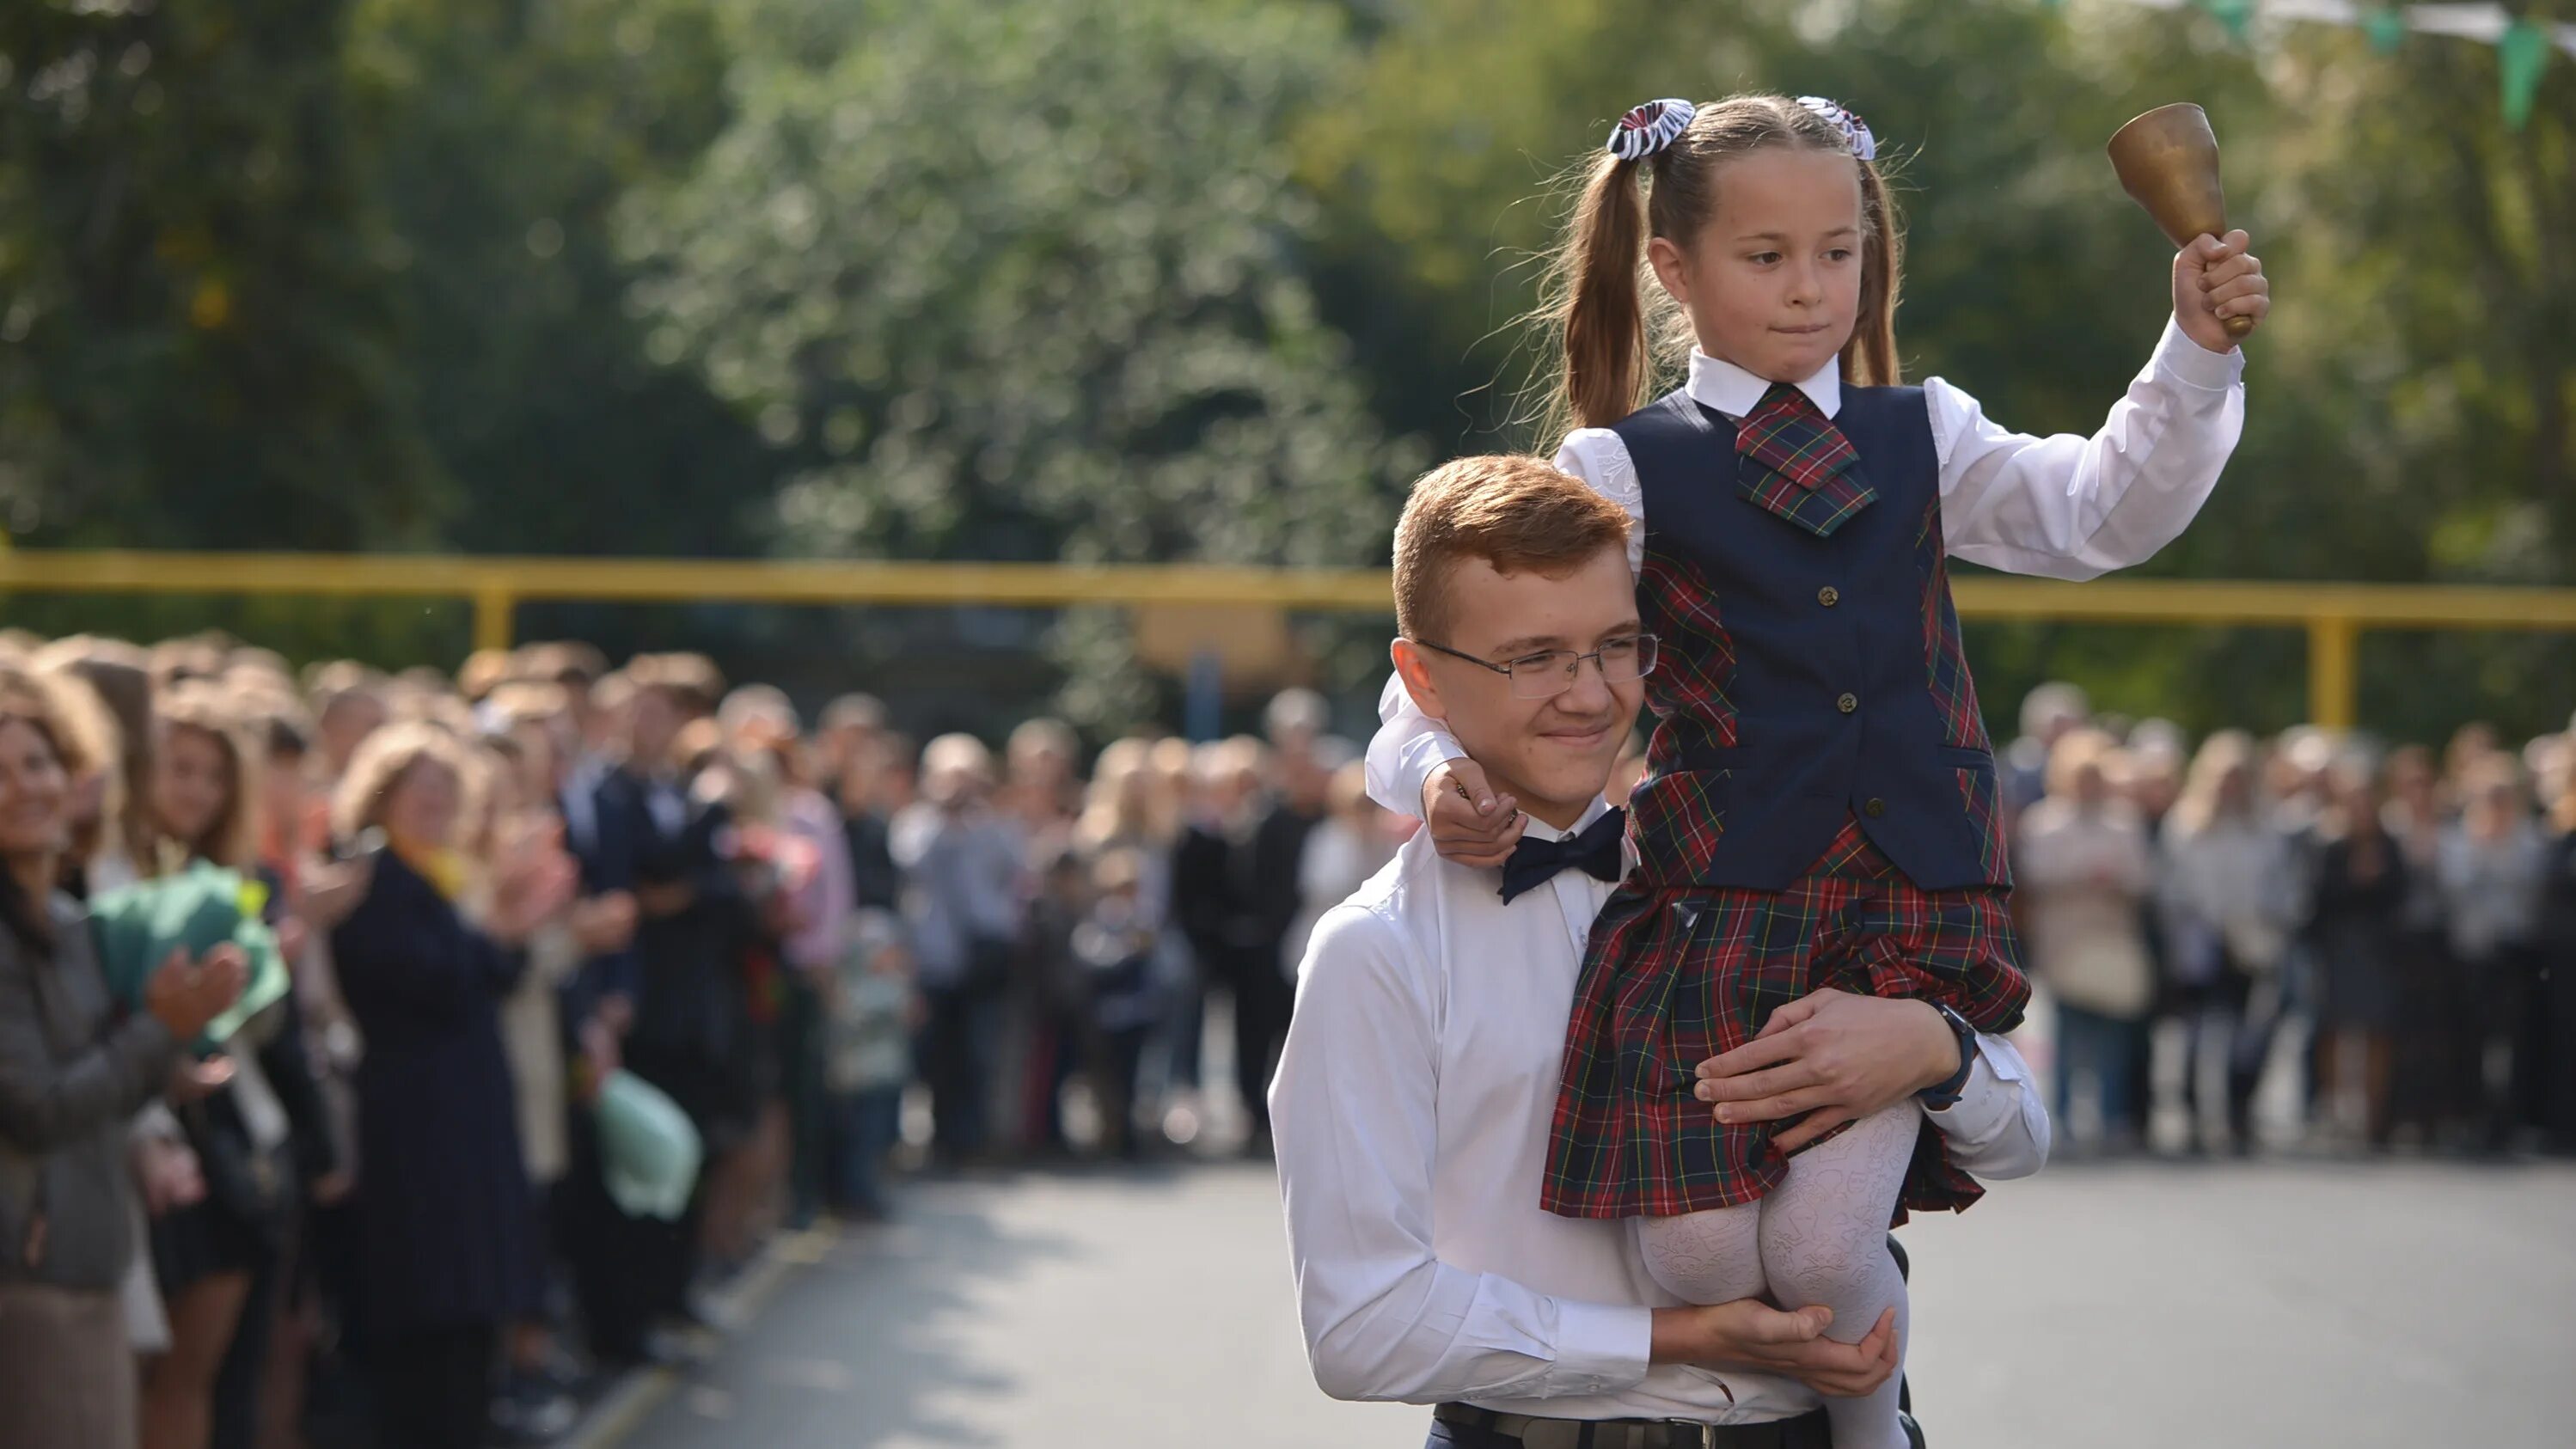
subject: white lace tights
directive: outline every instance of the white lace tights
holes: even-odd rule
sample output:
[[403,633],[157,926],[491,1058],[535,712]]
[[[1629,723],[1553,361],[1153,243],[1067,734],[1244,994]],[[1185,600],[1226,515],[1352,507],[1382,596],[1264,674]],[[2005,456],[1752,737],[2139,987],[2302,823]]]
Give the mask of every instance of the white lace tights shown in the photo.
[[[1668,1291],[1693,1303],[1712,1304],[1765,1295],[1788,1310],[1822,1303],[1834,1312],[1826,1337],[1849,1344],[1866,1336],[1882,1312],[1893,1305],[1900,1356],[1909,1330],[1905,1284],[1886,1246],[1886,1232],[1919,1131],[1921,1109],[1910,1098],[1789,1159],[1786,1179],[1763,1200],[1734,1207],[1639,1222],[1639,1244],[1651,1276]],[[1879,1391],[1866,1397],[1825,1399],[1836,1449],[1906,1449],[1897,1418],[1899,1378],[1893,1375]]]

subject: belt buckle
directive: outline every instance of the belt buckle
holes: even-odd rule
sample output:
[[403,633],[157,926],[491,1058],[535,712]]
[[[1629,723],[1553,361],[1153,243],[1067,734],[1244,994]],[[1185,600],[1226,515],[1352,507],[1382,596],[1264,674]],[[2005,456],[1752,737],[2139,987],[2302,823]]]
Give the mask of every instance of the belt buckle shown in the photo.
[[1696,1431],[1699,1449],[1718,1449],[1718,1426],[1712,1423],[1685,1419],[1673,1419],[1666,1421],[1671,1425]]

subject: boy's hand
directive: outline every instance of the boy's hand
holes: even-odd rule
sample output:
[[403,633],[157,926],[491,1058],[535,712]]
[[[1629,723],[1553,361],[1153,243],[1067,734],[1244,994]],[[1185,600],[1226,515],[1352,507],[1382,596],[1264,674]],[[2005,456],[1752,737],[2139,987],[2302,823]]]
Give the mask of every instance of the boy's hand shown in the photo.
[[1715,1105],[1718,1120],[1725,1123],[1788,1122],[1772,1137],[1773,1145],[1784,1154],[1798,1150],[1845,1123],[1868,1116],[1956,1073],[1959,1065],[1959,1042],[1937,1012],[1924,1002],[1855,995],[1832,988],[1821,988],[1776,1010],[1753,1040],[1700,1064],[1694,1096]]
[[1719,1371],[1739,1369],[1795,1379],[1821,1394],[1856,1398],[1873,1392],[1897,1371],[1901,1356],[1894,1334],[1894,1309],[1886,1309],[1859,1343],[1847,1344],[1823,1337],[1832,1320],[1831,1310],[1818,1305],[1787,1313],[1756,1299],[1703,1307],[1658,1308],[1653,1311],[1650,1363],[1687,1363]]
[[1472,867],[1498,867],[1505,863],[1521,836],[1525,822],[1514,797],[1494,795],[1481,768],[1469,759],[1454,759],[1434,770],[1426,779],[1423,794],[1423,819],[1440,857]]
[[2173,273],[2173,312],[2184,333],[2204,349],[2218,354],[2233,351],[2240,339],[2229,336],[2224,325],[2230,317],[2247,317],[2258,327],[2269,310],[2269,284],[2259,259],[2249,252],[2250,236],[2239,228],[2218,239],[2204,234],[2177,252]]

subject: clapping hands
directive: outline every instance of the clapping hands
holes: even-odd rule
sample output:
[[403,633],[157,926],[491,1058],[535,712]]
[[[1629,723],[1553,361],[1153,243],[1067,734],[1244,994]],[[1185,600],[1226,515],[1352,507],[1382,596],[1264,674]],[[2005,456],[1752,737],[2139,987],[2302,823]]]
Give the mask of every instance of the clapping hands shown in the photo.
[[192,1040],[240,997],[248,982],[248,962],[240,948],[226,943],[191,961],[183,949],[174,949],[149,979],[144,989],[144,1006],[178,1041]]

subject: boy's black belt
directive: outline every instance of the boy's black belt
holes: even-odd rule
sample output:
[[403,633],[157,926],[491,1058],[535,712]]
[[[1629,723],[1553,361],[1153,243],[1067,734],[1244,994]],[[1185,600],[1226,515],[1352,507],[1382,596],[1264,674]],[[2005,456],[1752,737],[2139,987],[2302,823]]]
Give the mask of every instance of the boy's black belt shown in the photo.
[[1831,1449],[1829,1420],[1821,1409],[1788,1419],[1732,1425],[1714,1425],[1695,1422],[1635,1419],[1588,1421],[1557,1419],[1502,1413],[1459,1403],[1443,1403],[1434,1410],[1438,1422],[1518,1441],[1523,1449]]

